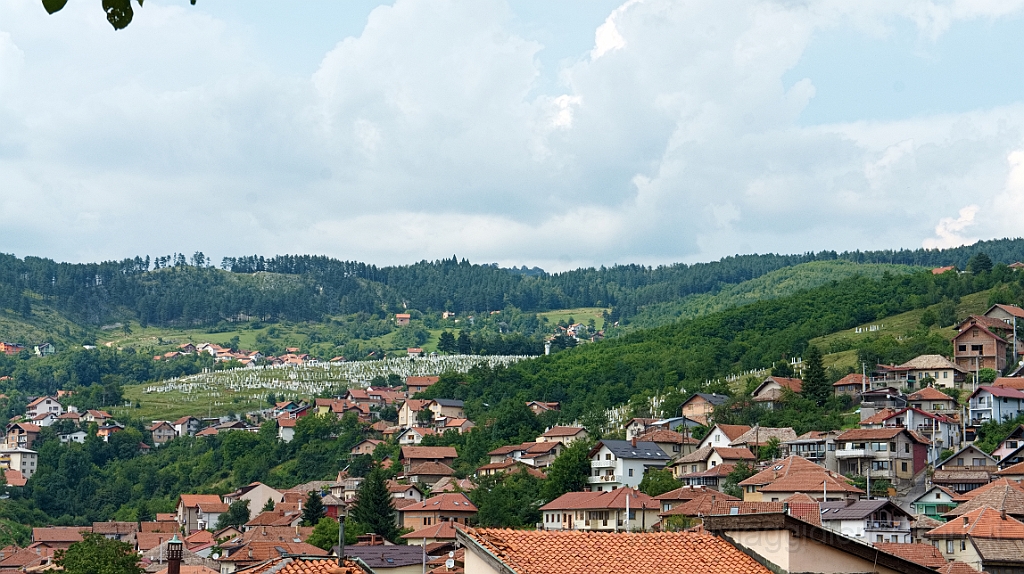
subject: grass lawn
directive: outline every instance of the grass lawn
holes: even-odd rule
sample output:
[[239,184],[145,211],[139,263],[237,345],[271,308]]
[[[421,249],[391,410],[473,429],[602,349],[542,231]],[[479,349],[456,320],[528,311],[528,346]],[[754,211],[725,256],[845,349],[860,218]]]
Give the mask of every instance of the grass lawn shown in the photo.
[[550,324],[556,324],[560,321],[567,321],[571,317],[578,323],[586,324],[589,319],[594,318],[597,330],[604,329],[604,319],[602,314],[607,311],[610,312],[611,308],[595,307],[586,307],[582,308],[555,310],[536,314],[540,320],[546,319]]

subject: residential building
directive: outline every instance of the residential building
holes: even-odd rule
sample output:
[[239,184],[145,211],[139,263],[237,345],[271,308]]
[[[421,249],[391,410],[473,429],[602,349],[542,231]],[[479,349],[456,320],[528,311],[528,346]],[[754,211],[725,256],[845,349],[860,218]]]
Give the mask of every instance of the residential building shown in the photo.
[[958,420],[940,414],[936,414],[910,407],[893,413],[884,419],[884,427],[906,428],[930,442],[927,461],[931,464],[937,463],[943,450],[957,448],[961,445],[961,427]]
[[516,445],[508,445],[500,447],[489,452],[490,463],[499,463],[507,459],[519,461],[535,467],[541,468],[549,466],[564,449],[564,445],[559,442],[529,442]]
[[758,473],[740,482],[739,486],[743,488],[744,502],[785,502],[796,496],[806,496],[818,501],[843,501],[856,500],[865,492],[851,484],[847,478],[798,456],[777,461]]
[[781,446],[782,457],[798,456],[830,470],[838,470],[838,460],[835,455],[836,451],[836,438],[842,433],[838,431],[810,431],[794,439],[783,442]]
[[365,439],[359,443],[350,451],[353,456],[366,455],[372,455],[378,445],[384,442],[384,441],[377,439]]
[[461,530],[456,533],[458,542],[465,547],[465,573],[470,574],[535,574],[546,573],[573,574],[659,574],[697,572],[704,574],[770,574],[770,570],[721,538],[709,535],[680,532],[670,533],[560,532],[494,529]]
[[496,475],[502,473],[507,473],[524,472],[532,475],[540,479],[546,478],[546,475],[541,471],[520,461],[510,459],[506,459],[497,463],[488,463],[477,468],[474,475],[482,477]]
[[83,533],[91,532],[92,528],[88,526],[80,527],[37,527],[32,529],[32,538],[31,540],[34,545],[44,545],[53,549],[67,549],[74,543],[83,541]]
[[925,387],[911,394],[907,398],[910,407],[927,412],[938,414],[952,415],[959,413],[959,406],[956,400],[933,387]]
[[448,399],[434,399],[428,403],[427,407],[433,414],[434,421],[450,418],[464,418],[464,404],[462,400]]
[[56,349],[54,345],[47,342],[45,342],[40,344],[33,346],[33,352],[39,357],[52,355],[56,353]]
[[680,407],[680,412],[681,416],[688,418],[706,426],[710,416],[713,412],[715,407],[724,404],[730,398],[726,395],[711,393],[695,393],[685,400]]
[[654,428],[636,437],[637,442],[653,442],[666,453],[674,457],[688,454],[694,451],[699,441],[688,436],[675,431]]
[[728,462],[709,467],[702,471],[693,472],[684,474],[677,479],[683,484],[690,487],[702,487],[711,489],[717,491],[721,490],[727,477],[736,467],[736,463]]
[[283,442],[289,442],[294,439],[296,424],[297,426],[298,419],[292,418],[286,415],[284,415],[275,419],[278,431],[278,439]]
[[411,314],[405,313],[399,313],[395,315],[396,326],[406,326],[410,324],[411,318]]
[[769,376],[756,388],[752,394],[752,400],[760,403],[767,408],[774,408],[783,398],[786,392],[800,393],[802,389],[802,381],[797,378],[793,378]]
[[435,429],[414,426],[405,429],[399,432],[395,435],[395,439],[398,444],[403,446],[410,445],[417,445],[421,443],[424,437],[437,434]]
[[6,467],[7,469],[19,471],[26,479],[30,478],[37,470],[38,456],[38,452],[19,446],[6,446],[0,449],[0,467]]
[[730,441],[729,446],[735,448],[747,448],[753,452],[757,452],[760,448],[768,446],[774,438],[780,446],[782,442],[796,439],[797,435],[793,429],[788,427],[779,428],[765,427],[756,425],[738,437]]
[[454,430],[461,434],[467,432],[476,426],[473,422],[465,418],[449,418],[444,420],[443,426],[439,428],[440,432],[446,432],[449,430]]
[[869,381],[867,375],[852,373],[845,376],[833,384],[833,392],[836,396],[841,395],[858,396],[869,388]]
[[410,397],[425,390],[439,381],[439,376],[410,376],[406,378],[406,386]]
[[66,444],[72,442],[83,444],[85,441],[88,435],[85,431],[78,430],[68,433],[63,433],[59,435],[60,442]]
[[185,436],[193,436],[201,429],[201,422],[198,418],[191,416],[185,416],[178,419],[172,423],[172,424],[178,437]]
[[625,426],[625,434],[626,440],[630,440],[650,430],[654,424],[659,419],[644,417],[636,417],[627,422]]
[[841,533],[845,536],[871,543],[881,542],[898,543],[912,543],[912,538],[909,514],[887,499],[868,499],[853,501],[832,501],[820,503],[820,519],[823,527]]
[[925,537],[938,547],[946,559],[963,562],[972,567],[993,574],[1015,573],[1024,571],[1024,523],[986,506],[965,514],[959,518],[948,522],[926,533]]
[[426,499],[408,506],[403,507],[403,527],[417,529],[437,524],[443,522],[453,522],[468,525],[475,517],[478,511],[477,507],[462,493],[443,493]]
[[26,416],[33,418],[42,414],[48,414],[52,413],[58,417],[64,413],[64,409],[56,397],[42,396],[30,401],[26,406]]
[[223,503],[219,495],[193,494],[181,494],[178,500],[177,507],[177,522],[183,530],[186,535],[215,526],[220,514],[227,511],[227,505]]
[[423,500],[423,494],[419,487],[414,484],[402,484],[390,479],[387,485],[393,499],[400,500],[410,500],[416,502]]
[[412,483],[421,484],[432,486],[445,477],[451,477],[455,475],[454,471],[449,465],[439,462],[419,462],[411,465],[405,473],[404,477]]
[[932,479],[933,484],[944,486],[959,494],[966,493],[990,482],[992,474],[998,470],[997,460],[973,445],[969,445],[936,464]]
[[980,508],[987,507],[1008,515],[1019,520],[1024,520],[1024,487],[1018,482],[1003,477],[966,494],[957,497],[957,500],[967,499],[942,515],[945,520],[953,520]]
[[752,427],[745,425],[735,425],[717,424],[709,430],[707,434],[696,447],[700,449],[707,446],[718,447],[728,447],[733,441],[749,431]]
[[37,439],[41,429],[38,425],[27,423],[12,423],[7,426],[6,443],[8,447],[30,448]]
[[446,544],[450,544],[454,545],[456,538],[456,529],[450,521],[443,522],[419,529],[401,536],[402,539],[406,540],[408,545],[413,546],[435,547],[435,545]]
[[647,531],[659,522],[660,503],[652,497],[632,488],[627,487],[609,491],[575,492],[567,493],[540,507],[545,530],[573,530],[625,532]]
[[839,446],[836,453],[839,464],[839,472],[844,475],[853,474],[888,480],[895,486],[909,480],[925,469],[929,445],[926,440],[905,428],[880,428],[878,429],[856,429],[847,431],[837,437],[836,441]]
[[943,520],[942,515],[957,507],[958,503],[953,499],[958,496],[956,492],[944,486],[938,485],[934,485],[911,502],[911,507],[916,514],[924,515],[936,520]]
[[1007,326],[1002,321],[972,315],[969,319],[958,325],[958,334],[953,338],[954,356],[954,362],[968,373],[976,373],[981,369],[990,368],[1002,373],[1007,363],[1007,341],[992,329],[998,325]]
[[[654,497],[660,503],[662,512],[668,511],[677,506],[703,495],[717,492],[712,489],[700,486],[694,487],[688,486],[684,486]],[[724,497],[729,495],[720,495]]]
[[284,501],[284,494],[280,491],[260,482],[254,482],[242,487],[231,493],[224,495],[223,502],[229,505],[239,500],[244,500],[249,502],[250,513],[254,515],[263,508],[266,503],[270,500],[276,503]]
[[585,428],[581,427],[559,426],[555,426],[550,428],[537,438],[535,442],[559,442],[565,445],[569,445],[574,441],[580,439],[586,439],[588,434]]
[[591,485],[592,490],[601,491],[613,490],[626,486],[634,488],[638,487],[647,468],[662,468],[670,461],[670,456],[652,442],[645,442],[617,440],[601,440],[593,447],[588,455],[591,461],[592,474],[588,480]]
[[797,517],[785,511],[751,515],[741,514],[717,514],[703,517],[704,529],[714,535],[730,541],[733,546],[776,572],[826,572],[831,574],[872,572],[880,574],[935,574],[935,570],[879,548]]
[[969,397],[969,423],[974,426],[980,425],[987,421],[993,420],[997,422],[1015,418],[1024,410],[1024,392],[1008,387],[986,386],[979,386]]
[[112,415],[102,410],[90,409],[81,415],[81,422],[87,423],[96,422],[99,426],[103,426],[113,419]]
[[676,458],[668,465],[676,478],[681,478],[686,475],[703,472],[709,469],[722,464],[735,464],[741,461],[752,463],[756,460],[755,456],[748,448],[715,447],[708,445],[700,448],[689,454]]
[[427,410],[431,400],[407,399],[398,411],[398,426],[404,428],[416,426],[417,422],[417,414],[422,411]]
[[926,386],[930,383],[933,387],[952,388],[961,388],[967,371],[961,366],[952,362],[940,355],[921,355],[896,367],[905,374],[907,387],[911,389]]
[[534,414],[538,416],[545,412],[552,411],[556,411],[560,410],[560,402],[529,401],[526,404]]
[[444,464],[449,466],[454,463],[457,453],[455,447],[419,446],[402,446],[400,452],[401,463],[407,473],[413,464],[428,462],[435,462]]
[[173,426],[168,421],[156,421],[147,429],[151,434],[154,445],[161,445],[176,438],[177,434]]

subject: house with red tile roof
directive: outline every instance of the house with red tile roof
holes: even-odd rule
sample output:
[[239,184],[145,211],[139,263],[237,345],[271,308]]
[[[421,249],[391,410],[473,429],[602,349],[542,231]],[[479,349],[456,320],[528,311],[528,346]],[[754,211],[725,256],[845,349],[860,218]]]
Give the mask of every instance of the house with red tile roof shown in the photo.
[[417,393],[424,391],[431,386],[439,381],[439,376],[408,376],[405,381],[407,389],[408,395],[411,396]]
[[840,395],[857,396],[869,388],[869,381],[866,376],[858,373],[852,373],[845,376],[833,384],[833,392],[836,396]]
[[74,543],[84,540],[82,534],[93,531],[91,527],[37,527],[32,529],[32,542],[35,544],[43,544],[51,548],[58,549],[67,549]]
[[460,523],[449,521],[443,521],[436,524],[418,529],[401,536],[410,545],[419,545],[424,546],[440,542],[454,542],[456,538],[456,525]]
[[1024,411],[1024,392],[1013,388],[1000,386],[980,386],[969,396],[969,425],[978,426],[988,421],[1002,421],[1015,418]]
[[636,437],[638,442],[652,442],[659,446],[662,450],[671,456],[682,456],[691,453],[695,450],[700,441],[679,432],[655,427]]
[[853,501],[849,500],[820,502],[820,522],[825,528],[841,533],[845,536],[870,543],[881,542],[906,543],[912,542],[910,514],[887,499],[866,499]]
[[398,412],[398,426],[404,428],[408,428],[416,425],[418,413],[425,410],[429,410],[430,400],[412,399],[408,399],[402,405]]
[[567,493],[540,507],[544,526],[548,530],[579,530],[616,532],[623,531],[641,531],[650,530],[659,520],[658,516],[661,506],[659,501],[635,489],[626,487],[604,492],[595,491]]
[[906,378],[909,388],[930,384],[935,387],[950,388],[961,388],[967,371],[959,365],[940,355],[930,354],[916,357],[898,366]]
[[60,403],[57,398],[49,396],[41,396],[29,402],[26,406],[26,417],[34,418],[42,414],[53,414],[58,417],[64,413],[63,407]]
[[703,472],[721,464],[728,464],[733,465],[741,461],[754,462],[757,457],[747,448],[720,447],[704,446],[687,455],[676,458],[668,466],[676,478],[681,478],[686,475]]
[[947,559],[963,562],[976,569],[991,572],[1019,572],[1024,570],[1024,524],[1002,512],[989,507],[981,507],[948,522],[926,533],[925,537],[934,543]]
[[585,439],[589,436],[584,427],[562,426],[553,426],[537,437],[536,442],[559,442],[565,445],[571,444],[574,440]]
[[465,525],[476,516],[478,509],[463,493],[442,493],[402,508],[403,527],[417,529],[434,525],[444,521],[460,522]]
[[[690,518],[699,518],[711,513],[712,508],[719,502],[740,502],[737,498],[724,493],[712,491],[708,491],[680,504],[676,505],[668,510],[664,510],[659,514],[662,518],[666,518],[674,516],[682,516]],[[781,511],[783,505],[779,504],[777,511]]]
[[913,393],[908,396],[908,403],[911,408],[915,408],[927,412],[946,415],[955,414],[959,411],[959,406],[955,399],[933,387],[926,387]]
[[41,432],[41,428],[37,425],[29,423],[13,423],[6,426],[6,445],[12,448],[22,448],[27,449],[31,448]]
[[709,467],[703,471],[694,472],[685,474],[679,477],[680,482],[691,487],[704,487],[718,491],[724,486],[725,479],[735,470],[737,464],[731,463],[724,463]]
[[769,376],[752,392],[752,400],[761,404],[768,408],[772,408],[782,400],[786,392],[790,392],[799,394],[802,389],[802,380],[795,378]]
[[465,572],[475,574],[681,574],[692,572],[704,574],[770,574],[770,570],[723,539],[709,535],[684,532],[636,533],[590,532],[568,530],[560,531],[535,531],[496,529],[467,529],[457,533],[458,540],[465,548]]
[[[269,558],[256,564],[246,567],[244,574],[370,574],[374,571],[360,561],[346,558],[341,566],[338,565],[337,558],[324,558],[322,555],[327,553],[320,551],[314,556],[287,554],[283,556]],[[186,574],[183,570],[182,574]]]
[[944,486],[938,485],[934,485],[911,502],[911,507],[916,514],[929,517],[936,520],[942,520],[942,515],[957,507],[958,503],[954,500],[956,493],[952,490]]
[[222,512],[227,512],[227,505],[223,503],[219,495],[211,494],[183,494],[179,496],[177,507],[177,522],[183,529],[186,536],[195,531],[213,527]]
[[529,401],[525,405],[536,415],[540,415],[545,412],[560,410],[560,402]]
[[938,568],[947,564],[947,561],[936,547],[928,544],[916,543],[875,542],[874,546],[883,551],[903,558],[918,564],[932,568]]
[[737,425],[717,424],[709,430],[706,436],[701,441],[697,447],[699,449],[707,446],[716,447],[726,447],[730,446],[731,442],[750,430],[752,427],[745,425]]

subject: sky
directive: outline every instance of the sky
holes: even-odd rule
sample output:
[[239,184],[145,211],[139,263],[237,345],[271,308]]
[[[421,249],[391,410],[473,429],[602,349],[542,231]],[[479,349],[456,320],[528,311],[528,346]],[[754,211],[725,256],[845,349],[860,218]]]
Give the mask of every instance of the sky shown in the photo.
[[201,251],[213,259],[246,254],[317,254],[384,265],[451,257],[557,271],[582,266],[710,261],[734,254],[947,247],[1024,234],[1024,0],[903,1],[793,0],[522,0],[271,1],[147,0],[126,29],[115,32],[94,0],[70,0],[62,11],[48,16],[39,0],[0,1],[0,252],[78,262]]

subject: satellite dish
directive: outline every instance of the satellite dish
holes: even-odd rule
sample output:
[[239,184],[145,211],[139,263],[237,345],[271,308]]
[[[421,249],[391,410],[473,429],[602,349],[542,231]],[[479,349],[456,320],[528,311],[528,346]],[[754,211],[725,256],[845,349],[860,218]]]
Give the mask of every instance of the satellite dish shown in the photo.
[[449,558],[453,558],[455,554],[455,552],[454,551],[450,551],[448,554]]
[[211,557],[213,560],[217,560],[220,558],[220,554],[219,553],[215,553],[211,555]]
[[455,561],[450,558],[446,560],[445,564],[446,568],[450,569],[454,568],[455,564]]

